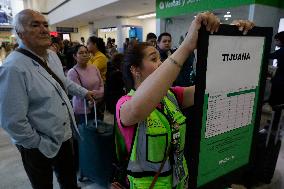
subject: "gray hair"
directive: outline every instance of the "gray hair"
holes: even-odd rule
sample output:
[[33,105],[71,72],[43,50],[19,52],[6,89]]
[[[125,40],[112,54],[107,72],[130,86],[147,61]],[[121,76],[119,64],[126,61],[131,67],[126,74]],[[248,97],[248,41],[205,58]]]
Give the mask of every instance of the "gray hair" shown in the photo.
[[13,32],[16,37],[17,41],[20,42],[21,40],[18,34],[21,33],[25,32],[25,26],[29,20],[32,15],[36,13],[36,14],[40,14],[42,13],[29,9],[25,9],[16,14],[13,20]]

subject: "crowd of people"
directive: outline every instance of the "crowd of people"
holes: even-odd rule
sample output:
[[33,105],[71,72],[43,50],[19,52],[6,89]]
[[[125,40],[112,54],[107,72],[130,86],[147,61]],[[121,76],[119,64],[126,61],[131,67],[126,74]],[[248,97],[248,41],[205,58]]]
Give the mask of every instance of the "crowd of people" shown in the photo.
[[[123,53],[118,53],[115,44],[115,40],[109,39],[105,45],[104,39],[90,35],[85,46],[83,39],[81,44],[49,36],[48,24],[44,16],[35,11],[27,9],[17,14],[14,20],[14,26],[19,42],[19,48],[11,52],[0,69],[0,88],[4,90],[0,94],[0,124],[8,133],[20,152],[25,169],[33,188],[52,188],[52,172],[55,171],[60,187],[69,189],[78,188],[77,184],[75,160],[73,154],[73,139],[81,140],[78,128],[86,123],[86,119],[93,120],[95,115],[98,120],[103,121],[105,109],[116,115],[117,128],[123,140],[122,144],[126,150],[127,157],[125,157],[127,173],[127,184],[129,188],[149,188],[152,184],[157,188],[169,189],[174,187],[179,189],[186,188],[188,172],[184,156],[186,125],[186,118],[183,114],[183,109],[190,107],[194,104],[194,82],[195,74],[194,69],[195,59],[194,52],[198,38],[198,31],[203,23],[209,32],[217,32],[221,21],[212,13],[201,13],[193,20],[183,41],[178,49],[171,49],[172,38],[170,33],[161,33],[158,37],[153,33],[149,33],[145,42],[126,39]],[[251,29],[254,24],[248,21],[237,21],[236,25],[245,32]],[[97,109],[94,116],[94,105]],[[157,175],[159,171],[157,180],[153,180]],[[103,129],[97,131],[104,133]]]

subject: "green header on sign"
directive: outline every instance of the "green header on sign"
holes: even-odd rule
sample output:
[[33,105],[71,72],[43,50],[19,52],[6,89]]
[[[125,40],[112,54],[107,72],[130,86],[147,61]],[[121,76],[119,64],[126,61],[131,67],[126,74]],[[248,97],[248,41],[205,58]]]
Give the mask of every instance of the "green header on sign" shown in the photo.
[[193,13],[203,11],[220,9],[225,8],[238,7],[236,6],[255,4],[260,4],[284,8],[284,4],[282,1],[284,0],[230,0],[156,0],[156,10],[157,18],[168,17],[186,14],[189,13]]
[[227,97],[230,97],[244,94],[251,93],[255,93],[256,89],[251,89],[249,90],[241,91],[227,94]]

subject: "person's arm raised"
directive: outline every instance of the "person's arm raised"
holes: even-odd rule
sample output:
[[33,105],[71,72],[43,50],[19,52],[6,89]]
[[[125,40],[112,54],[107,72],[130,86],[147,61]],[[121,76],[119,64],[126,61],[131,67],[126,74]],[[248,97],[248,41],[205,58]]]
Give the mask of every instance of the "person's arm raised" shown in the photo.
[[208,31],[213,32],[217,31],[220,23],[219,19],[215,15],[211,13],[203,13],[196,16],[196,17],[189,27],[188,34],[185,39],[181,45],[169,58],[164,61],[162,65],[158,68],[150,75],[143,81],[136,91],[134,96],[128,101],[124,103],[121,107],[120,114],[120,118],[123,125],[128,126],[133,125],[143,120],[149,116],[149,115],[156,107],[161,100],[166,94],[168,90],[172,85],[173,82],[176,78],[180,71],[181,67],[187,58],[193,51],[196,47],[198,35],[198,31],[203,23],[206,27]]

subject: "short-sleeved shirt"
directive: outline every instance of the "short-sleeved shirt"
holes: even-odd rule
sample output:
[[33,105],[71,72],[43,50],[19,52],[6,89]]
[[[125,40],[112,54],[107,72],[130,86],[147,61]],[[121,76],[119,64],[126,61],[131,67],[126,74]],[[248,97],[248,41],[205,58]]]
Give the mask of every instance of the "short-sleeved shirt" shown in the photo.
[[[123,126],[120,119],[120,109],[121,107],[124,103],[132,98],[131,96],[125,95],[118,100],[116,107],[116,118],[117,124],[122,134],[125,141],[126,147],[128,152],[130,152],[131,144],[134,136],[135,126],[136,125],[130,126]],[[183,103],[183,99],[184,87],[172,87],[171,90],[175,95],[177,99],[179,105]]]

